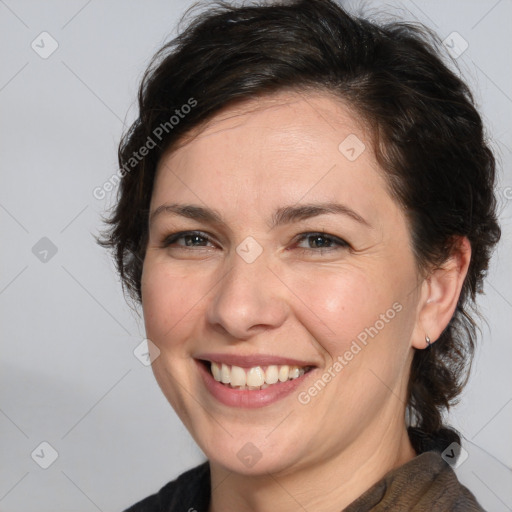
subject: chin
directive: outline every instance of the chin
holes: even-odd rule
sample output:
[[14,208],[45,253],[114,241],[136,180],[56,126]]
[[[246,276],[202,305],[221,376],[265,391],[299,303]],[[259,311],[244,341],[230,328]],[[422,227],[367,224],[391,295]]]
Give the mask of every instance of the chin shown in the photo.
[[[305,443],[302,447],[292,440],[297,436],[290,436],[289,430],[269,435],[268,427],[264,432],[255,430],[249,431],[245,428],[243,434],[234,432],[230,435],[222,429],[223,434],[219,433],[219,427],[213,430],[217,434],[212,436],[212,430],[209,429],[209,435],[204,432],[191,432],[196,441],[211,463],[220,466],[226,470],[238,474],[255,476],[287,472],[291,468],[300,464],[301,453],[307,449],[308,443],[302,438],[301,443]],[[240,426],[236,426],[239,431]],[[229,429],[229,425],[225,426]]]

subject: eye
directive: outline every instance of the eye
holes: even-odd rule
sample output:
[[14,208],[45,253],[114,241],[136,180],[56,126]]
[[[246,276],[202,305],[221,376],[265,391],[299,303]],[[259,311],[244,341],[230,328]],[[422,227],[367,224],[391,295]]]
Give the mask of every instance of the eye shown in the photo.
[[162,247],[167,247],[174,246],[186,248],[203,247],[210,247],[214,246],[209,236],[205,233],[198,231],[186,231],[182,232],[174,233],[165,237],[162,243]]
[[296,244],[297,247],[310,251],[317,252],[322,252],[322,250],[326,250],[331,251],[344,248],[348,248],[350,247],[348,243],[338,237],[324,233],[319,232],[317,233],[304,233],[298,236]]

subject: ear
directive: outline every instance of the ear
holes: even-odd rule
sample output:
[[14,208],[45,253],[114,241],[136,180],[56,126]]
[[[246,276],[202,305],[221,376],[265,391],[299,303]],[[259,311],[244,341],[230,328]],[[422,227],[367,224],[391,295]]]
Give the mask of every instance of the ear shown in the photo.
[[421,285],[421,290],[417,313],[417,319],[411,342],[414,348],[423,349],[427,347],[426,336],[430,338],[431,344],[437,340],[450,321],[455,311],[463,284],[467,273],[471,257],[471,246],[467,237],[457,237],[453,246],[452,253],[446,262],[439,268],[434,269],[424,280]]

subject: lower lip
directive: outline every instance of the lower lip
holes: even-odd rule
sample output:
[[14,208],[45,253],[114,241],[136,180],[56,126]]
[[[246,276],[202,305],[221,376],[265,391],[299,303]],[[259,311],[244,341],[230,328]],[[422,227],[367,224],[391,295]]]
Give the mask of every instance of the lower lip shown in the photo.
[[257,408],[267,406],[280,400],[293,393],[314,370],[308,372],[298,378],[274,384],[262,390],[241,390],[232,388],[215,380],[210,372],[203,363],[196,361],[202,378],[206,387],[213,396],[215,398],[224,405],[241,408]]

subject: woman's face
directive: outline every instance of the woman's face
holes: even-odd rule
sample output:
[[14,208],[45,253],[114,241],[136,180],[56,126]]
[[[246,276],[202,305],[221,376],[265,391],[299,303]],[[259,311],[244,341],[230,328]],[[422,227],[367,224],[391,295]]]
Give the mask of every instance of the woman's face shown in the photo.
[[160,351],[153,363],[153,372],[163,392],[208,458],[231,471],[249,474],[286,472],[355,451],[362,457],[370,457],[386,437],[403,430],[407,382],[412,354],[411,339],[417,316],[419,278],[404,214],[389,194],[365,129],[341,102],[325,94],[281,93],[224,110],[189,142],[161,159],[151,200],[149,238],[142,276],[142,297],[147,336]]

